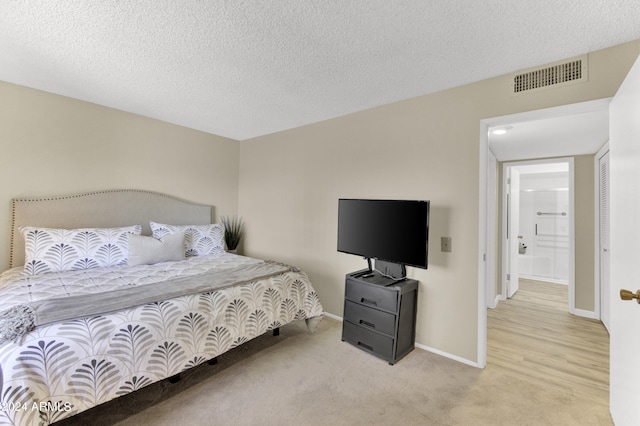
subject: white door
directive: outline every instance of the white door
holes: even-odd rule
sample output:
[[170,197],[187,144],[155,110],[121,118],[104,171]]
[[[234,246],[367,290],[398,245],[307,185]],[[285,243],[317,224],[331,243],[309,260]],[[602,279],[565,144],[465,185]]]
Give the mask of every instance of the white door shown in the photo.
[[519,214],[520,198],[520,173],[513,167],[509,167],[507,186],[508,187],[507,200],[507,234],[509,267],[508,267],[507,290],[507,297],[510,298],[516,293],[519,287],[518,283],[519,275],[518,261],[520,240],[519,235],[520,228],[519,224],[520,212]]
[[600,319],[609,331],[610,305],[610,242],[609,223],[610,219],[609,210],[609,151],[607,149],[602,156],[598,158],[598,171],[599,175],[598,184],[599,201],[598,199],[599,211],[599,270],[600,292]]
[[633,300],[622,301],[619,294],[622,287],[634,291],[640,289],[640,175],[640,60],[637,60],[611,103],[610,110],[610,283],[611,290],[610,315],[610,407],[613,420],[617,426],[636,425],[640,424],[640,331],[640,305]]

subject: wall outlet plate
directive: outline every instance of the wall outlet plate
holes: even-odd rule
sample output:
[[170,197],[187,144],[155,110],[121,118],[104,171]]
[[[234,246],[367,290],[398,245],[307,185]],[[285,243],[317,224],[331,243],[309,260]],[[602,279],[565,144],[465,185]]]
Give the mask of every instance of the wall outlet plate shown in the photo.
[[444,252],[451,252],[451,246],[452,242],[451,241],[451,237],[441,237],[441,251]]

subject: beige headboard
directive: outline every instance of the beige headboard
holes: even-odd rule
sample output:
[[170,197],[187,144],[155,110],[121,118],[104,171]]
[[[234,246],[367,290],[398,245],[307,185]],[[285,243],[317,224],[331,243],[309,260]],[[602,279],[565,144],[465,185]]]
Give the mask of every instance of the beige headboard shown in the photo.
[[39,198],[17,198],[12,200],[12,212],[10,250],[10,267],[24,265],[24,240],[19,230],[19,226],[33,226],[69,229],[91,227],[115,227],[139,224],[143,226],[143,234],[150,235],[149,221],[178,225],[205,224],[212,223],[214,210],[212,206],[193,203],[172,196],[150,191],[126,190],[107,190],[73,195]]

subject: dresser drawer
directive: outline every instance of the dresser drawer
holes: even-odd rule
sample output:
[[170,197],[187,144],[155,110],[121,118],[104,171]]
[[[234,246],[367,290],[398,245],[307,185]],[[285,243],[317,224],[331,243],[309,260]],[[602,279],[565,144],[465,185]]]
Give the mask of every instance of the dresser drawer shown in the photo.
[[353,324],[348,321],[343,321],[343,339],[357,347],[388,360],[393,359],[393,348],[394,340],[389,337]]
[[349,321],[354,324],[358,325],[387,334],[394,337],[395,329],[396,315],[370,308],[347,300],[345,303],[344,319]]
[[383,287],[361,283],[353,280],[347,279],[346,282],[345,295],[346,299],[365,305],[392,312],[397,312],[398,304],[398,292],[393,289],[388,289]]

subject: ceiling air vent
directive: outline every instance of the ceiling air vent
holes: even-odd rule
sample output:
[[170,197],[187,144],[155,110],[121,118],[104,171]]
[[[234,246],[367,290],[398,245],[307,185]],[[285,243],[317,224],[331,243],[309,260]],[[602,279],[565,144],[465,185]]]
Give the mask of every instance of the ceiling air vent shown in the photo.
[[513,93],[518,94],[546,88],[553,87],[587,81],[587,56],[585,56],[539,68],[530,71],[518,73],[513,76],[512,81]]

